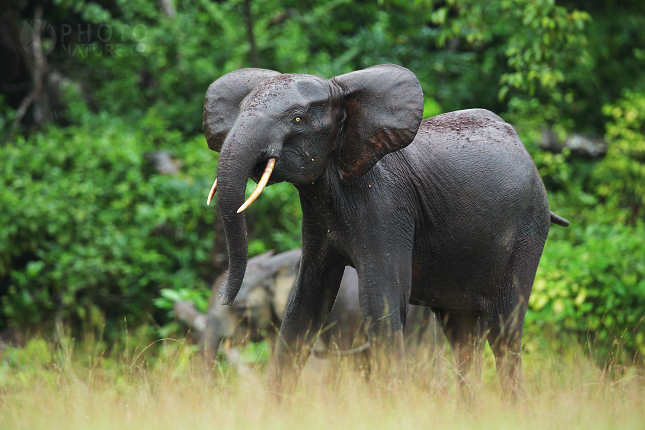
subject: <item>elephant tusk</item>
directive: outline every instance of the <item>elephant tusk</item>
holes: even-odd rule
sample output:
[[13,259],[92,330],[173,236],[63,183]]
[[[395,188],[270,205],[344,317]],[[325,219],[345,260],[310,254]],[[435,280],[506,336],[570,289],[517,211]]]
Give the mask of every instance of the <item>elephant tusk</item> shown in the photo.
[[262,176],[255,189],[251,195],[242,206],[238,209],[237,214],[243,211],[251,205],[261,193],[266,185],[269,179],[275,165],[276,159],[274,158],[270,158],[267,163],[266,167]]
[[209,193],[207,200],[207,205],[211,205],[210,204],[215,193],[217,188],[217,179],[215,179],[214,183]]

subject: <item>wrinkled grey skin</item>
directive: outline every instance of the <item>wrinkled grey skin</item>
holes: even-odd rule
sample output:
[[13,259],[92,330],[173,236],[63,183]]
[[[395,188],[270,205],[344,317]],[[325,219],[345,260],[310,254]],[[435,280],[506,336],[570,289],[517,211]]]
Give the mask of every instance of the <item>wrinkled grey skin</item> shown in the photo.
[[328,79],[310,75],[286,74],[260,69],[244,69],[222,76],[207,89],[204,108],[204,132],[210,148],[219,152],[217,198],[229,249],[229,274],[219,293],[223,304],[232,304],[243,282],[248,252],[244,214],[236,212],[245,200],[244,191],[248,177],[258,180],[269,158],[277,159],[269,184],[286,180],[297,187],[303,212],[301,266],[280,330],[268,377],[270,390],[277,393],[293,388],[337,295],[345,266],[352,266],[358,271],[360,307],[381,373],[393,382],[405,374],[404,328],[409,304],[429,306],[440,320],[453,352],[462,388],[469,387],[468,374],[480,368],[483,344],[488,339],[495,357],[504,393],[519,394],[521,379],[521,340],[525,314],[538,263],[552,222],[566,227],[567,221],[550,212],[546,192],[536,168],[514,129],[493,113],[479,108],[452,112],[422,121],[423,95],[417,78],[407,69],[393,65],[380,65]]
[[[223,341],[227,338],[237,345],[260,341],[267,338],[273,346],[283,317],[289,296],[295,283],[300,263],[301,249],[296,249],[275,255],[271,252],[249,259],[243,284],[233,306],[222,306],[215,296],[222,279],[215,282],[207,316],[204,321],[194,322],[196,316],[186,317],[189,312],[182,312],[183,320],[200,333],[202,347],[207,358],[211,360],[215,358]],[[340,290],[333,308],[326,320],[320,336],[314,348],[315,355],[322,358],[331,356],[357,354],[369,354],[369,348],[360,310],[357,273],[353,268],[347,267],[342,280]],[[438,343],[440,331],[437,321],[428,308],[413,307],[406,329],[406,340],[411,350],[421,343],[426,350],[434,350],[433,346]]]

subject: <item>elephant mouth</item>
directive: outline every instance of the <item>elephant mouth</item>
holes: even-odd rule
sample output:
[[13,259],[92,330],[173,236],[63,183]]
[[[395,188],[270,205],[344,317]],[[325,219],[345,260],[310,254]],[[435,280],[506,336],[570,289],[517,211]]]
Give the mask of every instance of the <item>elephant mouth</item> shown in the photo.
[[267,160],[259,162],[252,168],[251,172],[250,177],[254,182],[258,183],[261,179],[263,172],[264,172],[267,165]]
[[[243,211],[254,202],[261,193],[264,188],[267,184],[273,171],[276,162],[276,158],[269,158],[266,163],[266,166],[261,176],[255,189],[249,198],[245,202],[237,211],[238,214]],[[209,193],[207,200],[207,205],[209,205],[217,189],[217,178],[215,181]],[[263,166],[265,163],[258,163],[253,169],[252,174],[251,172],[252,178],[255,174],[253,171],[259,166]]]
[[[239,213],[243,211],[254,202],[261,193],[268,182],[275,166],[276,158],[269,158],[267,162],[261,177],[255,189],[251,195],[241,207],[236,211]],[[253,169],[254,169],[258,166],[256,165]]]

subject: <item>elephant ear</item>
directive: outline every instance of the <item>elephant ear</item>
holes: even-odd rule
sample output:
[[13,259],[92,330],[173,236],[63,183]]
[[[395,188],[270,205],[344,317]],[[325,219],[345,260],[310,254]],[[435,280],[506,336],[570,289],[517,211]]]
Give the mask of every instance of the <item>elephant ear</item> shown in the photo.
[[417,132],[423,113],[423,93],[418,80],[412,72],[405,68],[391,64],[384,64],[331,78],[341,89],[344,94],[344,107],[346,115],[342,136],[337,148],[337,158],[341,177],[346,182],[354,182],[364,175],[385,155],[403,148],[412,142]]
[[246,68],[229,73],[221,77],[210,85],[205,95],[203,117],[203,129],[210,149],[219,152],[237,117],[240,104],[247,95],[263,80],[281,74],[278,72],[266,69]]

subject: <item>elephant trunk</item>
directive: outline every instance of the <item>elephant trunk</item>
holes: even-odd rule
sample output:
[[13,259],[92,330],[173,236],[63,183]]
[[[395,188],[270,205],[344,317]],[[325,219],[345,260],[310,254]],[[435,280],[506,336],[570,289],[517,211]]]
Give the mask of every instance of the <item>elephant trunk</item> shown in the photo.
[[[244,132],[239,132],[234,128],[223,145],[218,164],[217,197],[228,247],[229,261],[228,274],[219,291],[220,304],[231,305],[240,290],[245,274],[248,256],[248,243],[245,216],[242,211],[257,196],[268,180],[275,162],[275,154],[272,159],[267,154],[267,148],[259,143],[260,139],[257,132],[250,136]],[[252,197],[245,203],[245,190],[247,181],[254,169],[259,163],[267,163],[266,169]],[[274,155],[277,151],[268,151]]]
[[218,191],[217,196],[219,208],[222,218],[227,243],[229,258],[229,266],[228,273],[219,290],[219,298],[221,303],[225,305],[231,305],[240,289],[246,269],[248,254],[248,246],[246,225],[244,213],[237,212],[244,202],[246,184],[253,167],[253,162],[244,163],[234,152],[222,150],[218,164]]

